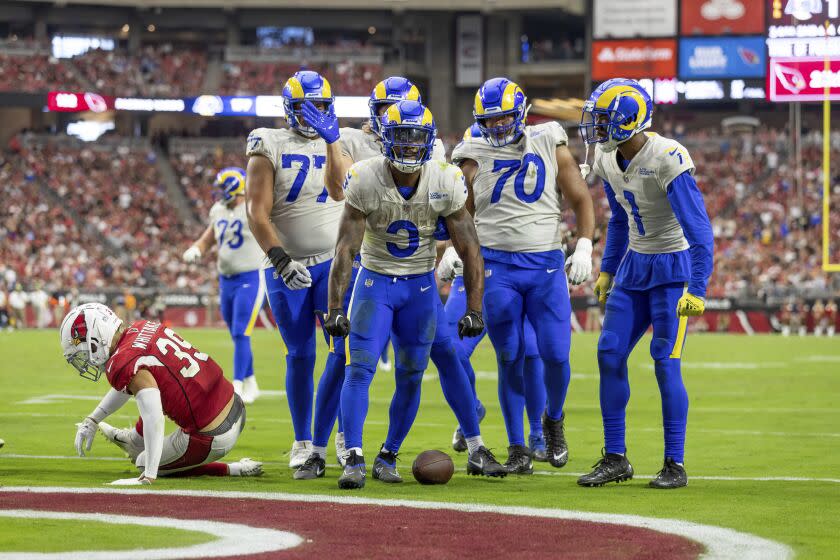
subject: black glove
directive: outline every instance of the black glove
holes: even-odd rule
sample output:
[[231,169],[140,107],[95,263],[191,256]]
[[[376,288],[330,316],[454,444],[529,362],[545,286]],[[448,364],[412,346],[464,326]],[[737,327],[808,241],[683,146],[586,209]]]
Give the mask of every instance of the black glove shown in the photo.
[[341,338],[345,337],[350,333],[350,324],[348,319],[341,308],[332,308],[327,315],[322,311],[315,311],[320,317],[325,330],[332,336]]
[[475,337],[481,334],[485,327],[485,326],[481,311],[470,310],[458,321],[458,333],[460,338],[469,337]]

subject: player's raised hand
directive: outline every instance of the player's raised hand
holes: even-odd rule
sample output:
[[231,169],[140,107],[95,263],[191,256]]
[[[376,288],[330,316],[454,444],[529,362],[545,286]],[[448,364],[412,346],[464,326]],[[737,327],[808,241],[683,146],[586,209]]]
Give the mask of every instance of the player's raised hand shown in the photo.
[[605,304],[613,283],[613,276],[610,274],[605,272],[601,272],[596,281],[593,291],[600,304]]
[[319,111],[312,102],[307,100],[301,105],[301,112],[308,124],[324,139],[327,144],[331,144],[338,140],[340,136],[338,119],[331,105],[326,112]]
[[280,247],[273,247],[268,251],[267,256],[272,263],[275,269],[274,276],[276,278],[281,277],[285,285],[292,290],[304,289],[309,287],[312,283],[311,274],[305,265],[294,260]]
[[677,314],[681,317],[701,316],[705,310],[705,300],[702,298],[686,292],[679,300],[677,304]]
[[474,337],[478,336],[483,332],[485,325],[481,311],[468,310],[466,314],[458,321],[458,333],[460,338],[469,337]]
[[328,314],[321,311],[316,311],[316,314],[320,317],[325,330],[333,337],[345,337],[349,334],[350,328],[349,320],[341,308],[334,308],[329,310]]
[[182,256],[183,261],[190,264],[199,262],[202,255],[201,250],[196,246],[194,245],[185,250]]
[[575,252],[566,260],[565,267],[569,280],[573,285],[577,285],[581,284],[590,278],[592,271],[592,241],[586,238],[580,238],[577,243]]
[[447,248],[442,256],[437,269],[437,277],[443,282],[451,282],[456,276],[463,275],[463,263],[454,248],[450,246]]
[[76,424],[77,428],[77,432],[75,438],[75,448],[80,457],[85,457],[85,451],[90,451],[92,446],[93,440],[98,428],[98,424],[88,416],[80,423]]

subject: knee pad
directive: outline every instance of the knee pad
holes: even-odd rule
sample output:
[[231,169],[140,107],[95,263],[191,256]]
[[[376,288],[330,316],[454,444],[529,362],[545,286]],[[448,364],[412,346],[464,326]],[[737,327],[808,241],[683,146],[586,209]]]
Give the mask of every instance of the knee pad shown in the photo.
[[603,330],[599,338],[597,348],[599,355],[604,354],[615,354],[619,353],[619,340],[618,335],[610,331]]
[[356,367],[374,372],[380,356],[371,352],[363,348],[358,348],[360,349],[351,350],[350,355],[350,360],[351,368],[356,368]]
[[424,372],[428,365],[429,354],[426,346],[412,346],[410,347],[403,347],[395,350],[395,362],[397,370],[409,372]]
[[395,373],[397,381],[397,384],[406,384],[419,386],[422,382],[423,372],[421,369],[420,371],[401,368],[396,368]]
[[651,342],[650,347],[650,353],[652,358],[656,361],[660,361],[668,359],[673,349],[674,341],[667,339],[654,337]]

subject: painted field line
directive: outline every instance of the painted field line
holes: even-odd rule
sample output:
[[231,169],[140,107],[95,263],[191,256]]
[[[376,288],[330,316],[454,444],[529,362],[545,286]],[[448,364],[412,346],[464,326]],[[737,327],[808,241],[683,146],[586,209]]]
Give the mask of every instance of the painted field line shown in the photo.
[[[723,481],[754,482],[815,482],[840,484],[840,479],[834,478],[820,478],[781,476],[751,477],[719,476],[700,476],[690,475],[688,480]],[[533,474],[537,475],[546,476],[579,477],[587,473],[580,473],[553,471],[534,470]],[[653,479],[655,475],[644,475],[634,474],[634,478],[645,479]]]
[[235,556],[266,553],[284,550],[297,546],[304,541],[301,537],[293,533],[238,524],[205,520],[195,520],[96,513],[81,513],[61,511],[20,510],[0,510],[0,518],[50,519],[97,522],[105,524],[118,524],[172,528],[209,534],[217,538],[209,542],[185,547],[125,550],[68,551],[51,553],[25,552],[0,552],[0,560],[43,560],[54,559],[83,560],[159,560]]
[[377,499],[354,496],[340,496],[307,494],[219,491],[157,490],[139,488],[133,489],[109,489],[46,487],[3,487],[0,492],[66,493],[95,494],[100,493],[130,495],[142,494],[244,499],[321,503],[354,504],[434,510],[447,510],[467,512],[481,512],[526,517],[562,519],[638,527],[684,537],[700,543],[707,549],[702,558],[752,560],[787,559],[793,557],[793,551],[787,545],[735,530],[679,520],[646,517],[635,515],[596,513],[568,510],[527,507],[389,499]]

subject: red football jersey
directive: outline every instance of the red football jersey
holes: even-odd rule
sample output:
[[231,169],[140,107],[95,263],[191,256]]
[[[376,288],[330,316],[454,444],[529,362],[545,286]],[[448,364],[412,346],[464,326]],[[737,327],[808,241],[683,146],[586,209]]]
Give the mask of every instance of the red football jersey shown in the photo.
[[200,352],[170,329],[157,322],[143,320],[132,323],[126,330],[106,366],[108,382],[117,390],[122,391],[126,389],[132,378],[141,369],[146,369],[153,375],[160,390],[163,412],[187,433],[194,433],[205,427],[217,417],[233,396],[233,386],[224,376],[221,367],[206,354]]

